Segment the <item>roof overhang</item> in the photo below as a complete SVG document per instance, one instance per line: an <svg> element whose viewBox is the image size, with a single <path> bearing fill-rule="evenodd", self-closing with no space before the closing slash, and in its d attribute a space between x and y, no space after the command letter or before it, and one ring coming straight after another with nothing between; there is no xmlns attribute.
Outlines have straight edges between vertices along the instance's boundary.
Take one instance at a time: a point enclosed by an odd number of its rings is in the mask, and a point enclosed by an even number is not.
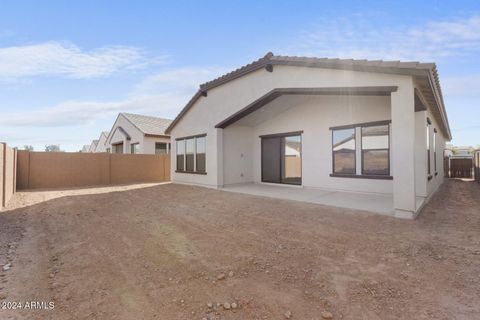
<svg viewBox="0 0 480 320"><path fill-rule="evenodd" d="M115 133L117 131L118 131L123 135L124 135L127 140L131 140L131 136L120 126L117 126L113 131L112 130L110 135L109 133L109 137L107 141L105 142L111 143L111 139Z"/></svg>
<svg viewBox="0 0 480 320"><path fill-rule="evenodd" d="M261 108L281 96L286 95L340 95L363 96L390 96L392 92L397 91L398 87L394 86L372 86L368 87L332 87L310 88L277 88L272 90L266 94L227 118L216 125L215 128L225 128Z"/></svg>
<svg viewBox="0 0 480 320"><path fill-rule="evenodd" d="M144 134L145 137L163 138L170 138L170 136L169 135L165 135L149 134Z"/></svg>
<svg viewBox="0 0 480 320"><path fill-rule="evenodd" d="M427 90L431 93L431 98L427 97L432 107L436 107L442 122L442 126L448 139L451 140L451 133L445 108L439 80L438 72L434 63L407 62L393 61L371 60L338 59L299 57L276 56L269 52L262 58L206 83L200 85L199 89L192 98L185 106L166 130L165 133L169 134L171 131L180 120L196 102L200 97L207 97L208 91L223 84L246 75L257 70L264 69L268 72L273 73L276 66L289 66L308 67L357 71L393 74L408 75L421 79L425 79L428 84Z"/></svg>

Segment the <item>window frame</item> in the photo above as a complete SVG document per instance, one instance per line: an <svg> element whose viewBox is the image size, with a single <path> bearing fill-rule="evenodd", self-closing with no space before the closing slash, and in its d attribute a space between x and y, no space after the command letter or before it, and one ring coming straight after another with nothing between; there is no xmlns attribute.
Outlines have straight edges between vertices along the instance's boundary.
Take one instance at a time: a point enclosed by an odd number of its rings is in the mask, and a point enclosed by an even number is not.
<svg viewBox="0 0 480 320"><path fill-rule="evenodd" d="M178 141L183 141L184 147L185 148L184 153L183 166L183 170L178 170L178 168L176 168L175 172L178 173L194 174L207 175L206 166L206 158L207 150L206 146L207 142L205 138L205 171L198 171L197 168L196 157L197 159L197 144L196 139L205 137L206 139L207 134L205 133L206 134L201 134L188 136L175 139L176 145L177 148ZM188 171L186 170L187 142L188 139L193 139L193 143L194 151L193 153L194 165L193 171ZM176 147L175 153L176 159L178 156L178 151ZM177 163L176 161L176 165L177 167Z"/></svg>
<svg viewBox="0 0 480 320"><path fill-rule="evenodd" d="M185 138L185 166L184 168L185 172L189 173L196 172L196 137ZM187 157L189 155L191 155L193 160L191 161L193 161L191 170L188 168L187 167L188 162ZM191 140L192 144L192 151L190 154L188 144Z"/></svg>
<svg viewBox="0 0 480 320"><path fill-rule="evenodd" d="M136 146L140 147L139 146L139 142L135 142L137 143L131 143L130 146L130 154L138 154L140 153L133 152Z"/></svg>
<svg viewBox="0 0 480 320"><path fill-rule="evenodd" d="M175 151L176 151L175 155L176 163L175 161L176 168L176 172L184 172L185 168L185 140L182 140L180 139L175 141L175 145L176 147ZM178 168L178 162L179 153L178 155L179 147L179 143L180 141L182 143L183 151L182 157L183 155L182 162L182 168L180 171Z"/></svg>
<svg viewBox="0 0 480 320"><path fill-rule="evenodd" d="M357 150L356 145L357 141L356 132L356 127L350 127L331 128L331 139L332 147L331 145L332 163L332 174L337 175L356 175L357 165L356 166L357 158ZM345 130L351 130L349 129L353 129L354 143L355 148L354 149L354 165L353 172L355 173L341 173L335 172L335 163L334 142L334 131Z"/></svg>
<svg viewBox="0 0 480 320"><path fill-rule="evenodd" d="M206 136L198 136L196 137L195 138L194 145L195 151L194 155L195 171L196 172L200 174L201 173L206 173ZM199 157L198 148L198 139L204 139L204 153L203 151L204 157L204 170L202 171L201 172L198 168L198 155Z"/></svg>
<svg viewBox="0 0 480 320"><path fill-rule="evenodd" d="M156 155L168 155L170 152L169 143L167 142L155 142L155 153ZM159 153L157 154L157 149L157 145L165 145L165 153ZM159 150L164 150L162 149L158 149Z"/></svg>
<svg viewBox="0 0 480 320"><path fill-rule="evenodd" d="M332 173L328 176L332 177L345 178L376 179L381 180L393 180L393 176L391 175L390 150L390 136L391 120L383 120L377 121L358 123L331 127L329 129L331 132L331 143L332 169L331 167ZM355 133L355 142L358 139L357 134L357 128L360 128L361 133L361 127L368 126L380 126L382 125L389 125L389 171L390 171L389 175L361 174L357 174L357 152L361 152L362 148L358 149L356 144L355 147L355 174L347 174L335 173L334 170L333 144L333 130L353 128Z"/></svg>
<svg viewBox="0 0 480 320"><path fill-rule="evenodd" d="M435 127L433 130L433 145L434 163L434 171L435 175L438 175L437 160L437 130Z"/></svg>
<svg viewBox="0 0 480 320"><path fill-rule="evenodd" d="M429 117L427 117L426 126L426 140L427 144L426 148L427 154L427 179L430 180L432 179L431 169L431 136L430 132L431 126L431 121Z"/></svg>
<svg viewBox="0 0 480 320"><path fill-rule="evenodd" d="M285 185L290 185L301 186L303 182L303 148L303 130L299 131L280 133L268 134L259 136L260 140L260 155L261 177L261 183L271 183ZM286 182L283 178L284 171L285 167L284 160L282 154L284 152L285 144L285 139L289 137L293 137L296 136L300 137L300 148L299 152L300 162L300 182ZM275 138L279 139L280 145L280 151L279 155L280 159L279 174L279 181L271 181L265 178L263 169L264 157L264 147L265 139L275 139Z"/></svg>
<svg viewBox="0 0 480 320"><path fill-rule="evenodd" d="M391 148L391 140L390 135L391 125L390 123L387 123L383 124L365 124L359 127L360 129L360 146L361 168L361 173L362 175L373 176L391 176L390 150ZM388 145L387 149L383 148L381 149L366 149L364 150L363 145L363 128L375 127L379 127L382 126L387 126L387 130L388 134L387 135ZM364 151L387 151L388 169L387 168L388 172L389 173L385 174L365 173L364 166Z"/></svg>

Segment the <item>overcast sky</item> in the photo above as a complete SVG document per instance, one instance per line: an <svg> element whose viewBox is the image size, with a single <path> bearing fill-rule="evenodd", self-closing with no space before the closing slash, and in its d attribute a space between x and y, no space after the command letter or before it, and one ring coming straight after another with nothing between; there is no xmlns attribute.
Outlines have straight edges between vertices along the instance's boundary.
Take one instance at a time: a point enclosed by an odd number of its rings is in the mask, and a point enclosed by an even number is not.
<svg viewBox="0 0 480 320"><path fill-rule="evenodd" d="M14 146L33 145L36 150L43 150L46 144L60 144L63 150L75 151L99 136L101 132L110 130L117 113L122 111L173 118L195 92L199 84L261 57L270 51L280 55L301 55L338 58L413 60L437 63L454 142L458 145L480 145L480 2L476 1L270 1L139 1L2 1L0 8L0 140Z"/></svg>

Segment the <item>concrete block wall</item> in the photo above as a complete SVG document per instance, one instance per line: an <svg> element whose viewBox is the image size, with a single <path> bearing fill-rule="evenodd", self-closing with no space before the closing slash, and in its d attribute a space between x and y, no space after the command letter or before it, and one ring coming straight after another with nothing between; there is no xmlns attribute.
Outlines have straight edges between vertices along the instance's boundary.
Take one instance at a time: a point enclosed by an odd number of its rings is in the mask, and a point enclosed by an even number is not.
<svg viewBox="0 0 480 320"><path fill-rule="evenodd" d="M17 150L12 148L8 147L6 143L0 143L0 209L6 206L9 201L13 195L16 191L16 178L17 154Z"/></svg>
<svg viewBox="0 0 480 320"><path fill-rule="evenodd" d="M93 153L75 153L57 152L53 153L18 151L18 189L47 189L81 187L120 184L155 182L170 181L170 155L156 155Z"/></svg>

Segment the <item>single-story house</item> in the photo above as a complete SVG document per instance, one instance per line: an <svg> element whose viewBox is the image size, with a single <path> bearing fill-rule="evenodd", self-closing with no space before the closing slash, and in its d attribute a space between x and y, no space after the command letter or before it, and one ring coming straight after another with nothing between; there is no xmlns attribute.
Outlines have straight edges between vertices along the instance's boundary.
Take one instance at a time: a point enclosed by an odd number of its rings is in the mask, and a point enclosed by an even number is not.
<svg viewBox="0 0 480 320"><path fill-rule="evenodd" d="M105 145L109 132L107 131L103 131L100 136L96 147L94 151L96 153L102 153L107 152L107 149Z"/></svg>
<svg viewBox="0 0 480 320"><path fill-rule="evenodd" d="M262 58L211 81L203 84L165 132L172 138L172 181L220 188L238 184L268 184L296 186L300 188L383 195L391 198L391 214L403 218L413 218L443 181L443 151L446 142L452 139L435 63L355 60L277 56L269 53Z"/></svg>
<svg viewBox="0 0 480 320"><path fill-rule="evenodd" d="M98 140L92 140L92 141L89 148L88 152L92 153L95 152L96 146L97 148Z"/></svg>
<svg viewBox="0 0 480 320"><path fill-rule="evenodd" d="M116 153L147 154L168 154L170 149L170 136L164 132L171 123L172 120L149 116L127 113L120 113L117 118L112 128L106 138L105 146L107 152Z"/></svg>

